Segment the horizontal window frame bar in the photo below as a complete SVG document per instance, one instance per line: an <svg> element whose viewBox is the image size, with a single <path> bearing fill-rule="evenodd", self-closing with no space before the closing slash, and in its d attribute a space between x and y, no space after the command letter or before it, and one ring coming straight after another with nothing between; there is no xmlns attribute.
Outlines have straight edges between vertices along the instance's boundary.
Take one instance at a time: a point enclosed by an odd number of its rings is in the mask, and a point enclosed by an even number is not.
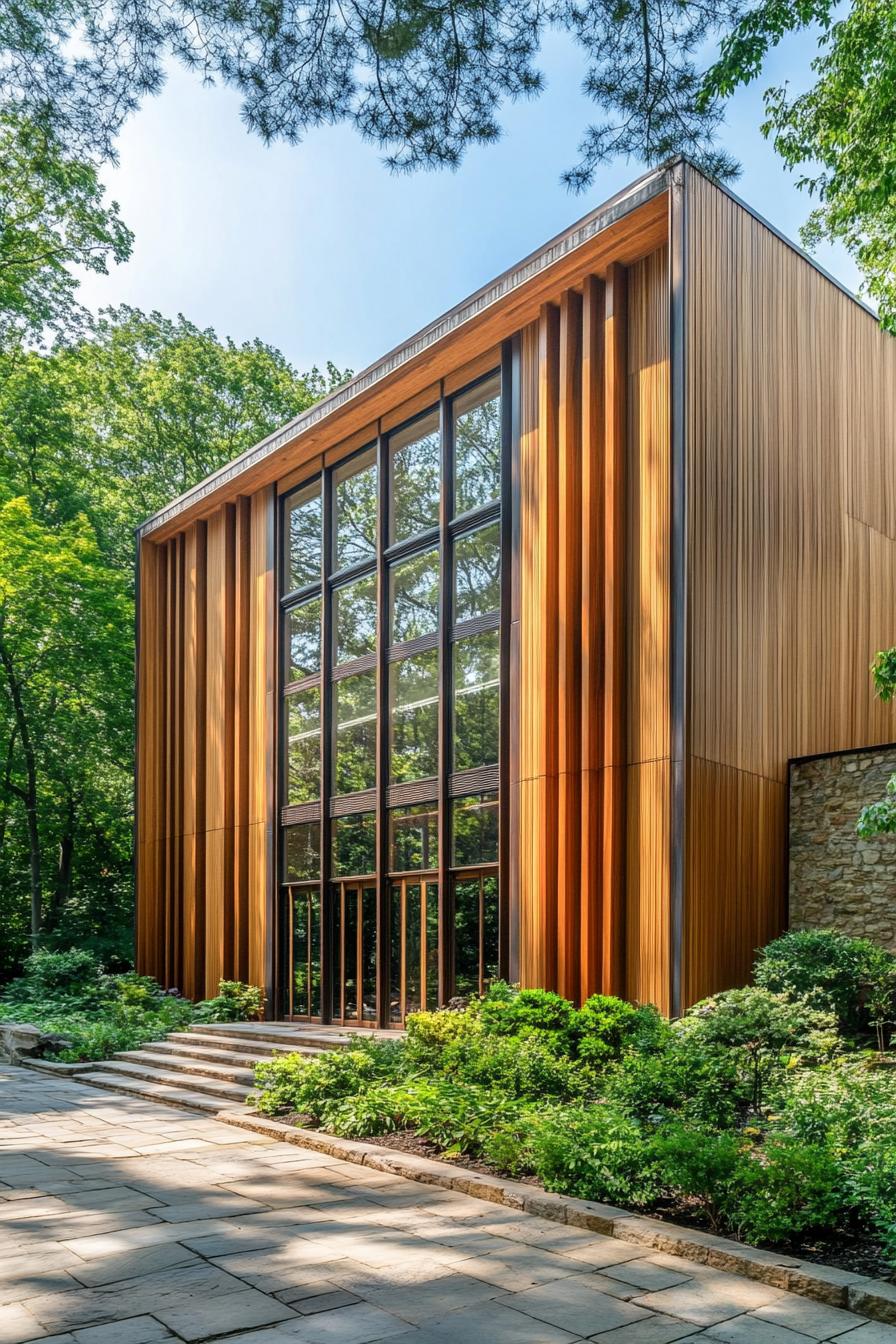
<svg viewBox="0 0 896 1344"><path fill-rule="evenodd" d="M377 669L377 659L376 652L374 651L349 661L332 667L330 678L332 684L346 679L354 675L358 675Z"/></svg>
<svg viewBox="0 0 896 1344"><path fill-rule="evenodd" d="M359 561L328 576L327 583L331 595L337 590L349 585L363 577L376 577L376 554L374 553L370 559Z"/></svg>
<svg viewBox="0 0 896 1344"><path fill-rule="evenodd" d="M284 805L280 810L280 821L282 827L289 827L321 821L321 810L319 800L303 804Z"/></svg>
<svg viewBox="0 0 896 1344"><path fill-rule="evenodd" d="M440 537L440 530L438 524L426 530L392 543L384 549L383 556L388 566L413 556L417 551L423 552L430 549L437 549Z"/></svg>
<svg viewBox="0 0 896 1344"><path fill-rule="evenodd" d="M484 633L499 631L501 622L501 615L499 611L494 611L474 617L469 618L454 625L449 633L449 640L453 643L459 642L465 638Z"/></svg>
<svg viewBox="0 0 896 1344"><path fill-rule="evenodd" d="M386 650L386 660L389 664L401 662L416 655L437 649L439 641L439 631L437 630L411 640L391 646Z"/></svg>
<svg viewBox="0 0 896 1344"><path fill-rule="evenodd" d="M322 584L319 579L312 583L281 596L279 603L281 610L285 611L294 606L300 606L308 601L321 596L322 592Z"/></svg>
<svg viewBox="0 0 896 1344"><path fill-rule="evenodd" d="M448 778L448 797L455 799L486 793L499 793L499 764L493 764L451 773ZM499 804L501 799L495 799Z"/></svg>
<svg viewBox="0 0 896 1344"><path fill-rule="evenodd" d="M497 499L464 512L449 520L448 529L453 541L464 536L483 529L488 526L501 521L501 500Z"/></svg>
<svg viewBox="0 0 896 1344"><path fill-rule="evenodd" d="M429 776L419 780L391 784L387 786L385 802L387 811L391 812L395 808L420 804L438 802L438 776Z"/></svg>
<svg viewBox="0 0 896 1344"><path fill-rule="evenodd" d="M321 682L321 673L319 669L318 671L308 676L297 681L291 682L283 686L282 693L284 699L303 691L319 687Z"/></svg>
<svg viewBox="0 0 896 1344"><path fill-rule="evenodd" d="M371 813L376 811L376 789L372 788L351 794L335 795L331 796L328 810L330 819Z"/></svg>

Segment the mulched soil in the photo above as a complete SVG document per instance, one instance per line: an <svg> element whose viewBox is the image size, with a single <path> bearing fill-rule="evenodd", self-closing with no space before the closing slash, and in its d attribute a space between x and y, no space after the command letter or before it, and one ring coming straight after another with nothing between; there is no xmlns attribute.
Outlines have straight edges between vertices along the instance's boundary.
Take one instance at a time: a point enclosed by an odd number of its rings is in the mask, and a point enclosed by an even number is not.
<svg viewBox="0 0 896 1344"><path fill-rule="evenodd" d="M892 1271L884 1259L879 1245L868 1239L858 1240L845 1233L826 1239L816 1239L784 1248L785 1253L812 1262L879 1279L890 1279ZM368 1141L379 1146L446 1163L482 1174L500 1177L507 1175L480 1159L463 1155L447 1157L435 1144L411 1130L403 1130L373 1137ZM703 1231L715 1231L695 1211L694 1205L677 1204L656 1207L650 1211L652 1217ZM300 1128L315 1129L320 1127L314 1118L306 1114L291 1113L277 1117L282 1121ZM540 1187L540 1182L533 1176L516 1178L535 1187ZM740 1240L736 1236L726 1234L733 1240Z"/></svg>

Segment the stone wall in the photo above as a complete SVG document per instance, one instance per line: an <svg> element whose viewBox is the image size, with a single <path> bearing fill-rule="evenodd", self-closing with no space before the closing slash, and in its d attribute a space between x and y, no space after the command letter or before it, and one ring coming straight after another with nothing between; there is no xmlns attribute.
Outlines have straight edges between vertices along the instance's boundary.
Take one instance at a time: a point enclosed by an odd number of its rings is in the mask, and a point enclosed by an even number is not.
<svg viewBox="0 0 896 1344"><path fill-rule="evenodd" d="M891 745L793 762L790 775L789 880L789 915L791 928L832 927L854 936L866 936L896 951L896 835L867 841L856 835L856 820L863 805L883 798L889 777L896 772L896 747Z"/></svg>

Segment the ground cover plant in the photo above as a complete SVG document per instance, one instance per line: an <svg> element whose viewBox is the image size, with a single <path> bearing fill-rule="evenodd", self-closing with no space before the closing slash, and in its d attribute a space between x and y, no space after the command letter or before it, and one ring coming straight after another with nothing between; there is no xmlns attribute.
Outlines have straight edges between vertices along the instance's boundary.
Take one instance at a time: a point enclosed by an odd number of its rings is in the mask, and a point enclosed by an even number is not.
<svg viewBox="0 0 896 1344"><path fill-rule="evenodd" d="M896 1266L896 1068L886 1051L896 988L896 957L867 942L827 932L787 934L759 952L754 985L709 997L673 1023L652 1009L596 994L579 1009L555 993L497 984L462 1008L412 1015L404 1041L384 1042L356 1035L347 1049L311 1058L286 1054L258 1064L253 1102L261 1111L345 1136L407 1143L427 1141L432 1152L540 1183L549 1190L691 1220L754 1244L797 1248L836 1242L849 1262L848 1246L862 1247L877 1269Z"/></svg>
<svg viewBox="0 0 896 1344"><path fill-rule="evenodd" d="M56 1038L45 1056L65 1062L99 1060L162 1038L169 1032L188 1028L194 1022L244 1021L258 1016L264 1003L262 990L237 982L221 981L217 997L195 1005L175 991L165 991L154 979L134 973L108 974L90 951L73 949L63 952L39 951L26 960L22 976L8 985L0 999L0 1022L28 1023L41 1028L49 1036Z"/></svg>

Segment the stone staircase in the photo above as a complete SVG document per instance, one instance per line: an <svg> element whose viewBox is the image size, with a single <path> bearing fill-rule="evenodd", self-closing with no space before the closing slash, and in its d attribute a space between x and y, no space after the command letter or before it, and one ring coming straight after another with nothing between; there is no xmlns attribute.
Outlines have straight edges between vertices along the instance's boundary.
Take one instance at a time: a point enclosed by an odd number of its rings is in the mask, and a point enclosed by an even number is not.
<svg viewBox="0 0 896 1344"><path fill-rule="evenodd" d="M338 1028L288 1023L242 1023L197 1025L184 1032L171 1033L164 1039L87 1066L77 1074L78 1081L105 1089L212 1114L224 1109L242 1106L254 1084L254 1063L277 1054L295 1053L310 1056L341 1047L351 1039L348 1033Z"/></svg>

